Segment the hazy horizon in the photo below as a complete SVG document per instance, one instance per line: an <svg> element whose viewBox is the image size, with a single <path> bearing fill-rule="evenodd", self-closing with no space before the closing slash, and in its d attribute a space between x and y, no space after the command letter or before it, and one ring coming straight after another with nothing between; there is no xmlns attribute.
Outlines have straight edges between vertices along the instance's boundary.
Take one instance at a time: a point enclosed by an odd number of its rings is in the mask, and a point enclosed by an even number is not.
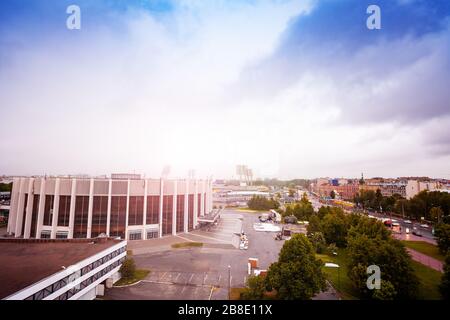
<svg viewBox="0 0 450 320"><path fill-rule="evenodd" d="M283 179L329 177L379 177L425 176L450 179L450 1L425 0L267 0L227 1L164 0L100 1L77 0L48 1L27 0L0 4L0 175L86 174L137 173L158 178L166 165L171 167L171 176L186 177L190 169L195 170L197 177L232 178L237 164L244 164L253 169L255 177ZM381 30L368 30L366 7L374 2L381 7ZM81 30L68 30L66 8L73 3L81 8Z"/></svg>

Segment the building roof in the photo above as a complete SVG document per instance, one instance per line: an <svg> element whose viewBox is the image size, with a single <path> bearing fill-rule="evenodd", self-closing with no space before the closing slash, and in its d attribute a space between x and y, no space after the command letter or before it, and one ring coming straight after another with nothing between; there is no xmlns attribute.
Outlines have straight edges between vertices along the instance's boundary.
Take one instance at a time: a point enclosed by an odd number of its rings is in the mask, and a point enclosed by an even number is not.
<svg viewBox="0 0 450 320"><path fill-rule="evenodd" d="M52 240L44 239L40 240L34 239L0 239L0 265L2 266L0 274L0 300L54 274L63 270L63 266L66 268L90 257L116 244L121 241L110 238L96 239Z"/></svg>

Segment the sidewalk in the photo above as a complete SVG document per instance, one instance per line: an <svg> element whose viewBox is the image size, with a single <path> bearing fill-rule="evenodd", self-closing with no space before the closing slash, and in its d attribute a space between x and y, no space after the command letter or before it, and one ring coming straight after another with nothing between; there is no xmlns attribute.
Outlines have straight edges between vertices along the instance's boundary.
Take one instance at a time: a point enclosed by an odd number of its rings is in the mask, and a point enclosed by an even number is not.
<svg viewBox="0 0 450 320"><path fill-rule="evenodd" d="M440 261L417 251L409 248L406 248L409 254L411 255L412 259L420 263L440 272L443 272L443 263Z"/></svg>

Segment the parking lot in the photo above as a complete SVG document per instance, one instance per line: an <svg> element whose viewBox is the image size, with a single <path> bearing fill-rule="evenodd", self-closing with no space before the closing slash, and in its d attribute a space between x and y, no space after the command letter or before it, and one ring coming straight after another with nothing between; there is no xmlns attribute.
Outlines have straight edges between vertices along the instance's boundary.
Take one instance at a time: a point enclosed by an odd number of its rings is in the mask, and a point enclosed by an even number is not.
<svg viewBox="0 0 450 320"><path fill-rule="evenodd" d="M217 299L227 299L228 292L229 266L231 266L231 287L243 287L248 276L247 271L248 258L259 258L260 269L267 269L270 264L278 259L278 254L284 242L275 240L275 233L263 232L258 232L253 229L253 223L258 222L258 213L243 213L232 210L224 210L217 226L180 235L180 238L204 243L203 248L173 249L133 255L138 268L148 269L152 271L143 282L133 286L108 289L106 293L106 299L192 299L200 300ZM237 234L242 230L247 234L249 239L249 245L248 250L238 250L237 246L239 242Z"/></svg>

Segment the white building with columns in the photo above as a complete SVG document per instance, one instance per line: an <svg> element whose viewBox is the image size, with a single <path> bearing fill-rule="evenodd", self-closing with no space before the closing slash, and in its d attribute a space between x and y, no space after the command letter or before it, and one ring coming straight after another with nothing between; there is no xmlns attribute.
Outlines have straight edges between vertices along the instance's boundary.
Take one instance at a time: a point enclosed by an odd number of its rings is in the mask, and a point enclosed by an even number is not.
<svg viewBox="0 0 450 320"><path fill-rule="evenodd" d="M141 240L188 232L198 227L198 218L212 212L212 180L186 179L182 180L166 179L113 178L60 177L30 177L14 178L11 196L11 207L8 223L7 232L17 238L48 238L52 239L93 238L103 234L112 237L118 237L128 240Z"/></svg>

